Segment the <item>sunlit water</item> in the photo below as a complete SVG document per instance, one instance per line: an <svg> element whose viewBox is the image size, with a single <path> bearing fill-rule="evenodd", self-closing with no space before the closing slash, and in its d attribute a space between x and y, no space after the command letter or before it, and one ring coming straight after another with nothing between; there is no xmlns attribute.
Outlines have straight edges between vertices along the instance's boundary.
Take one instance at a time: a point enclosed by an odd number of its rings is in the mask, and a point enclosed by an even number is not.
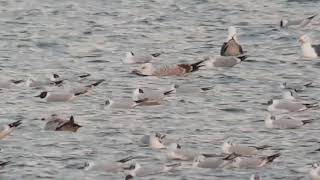
<svg viewBox="0 0 320 180"><path fill-rule="evenodd" d="M299 18L319 12L320 1L261 1L249 0L237 1L233 0L217 1L210 0L178 1L171 0L109 1L98 0L86 1L42 1L38 0L22 1L0 1L0 63L1 75L23 80L29 76L44 77L54 72L67 76L84 73L92 73L91 79L107 79L89 96L85 96L68 103L45 103L33 96L38 95L41 90L22 86L8 90L1 90L0 121L6 123L22 119L24 124L9 137L1 142L1 159L10 161L10 164L1 170L1 179L125 179L123 174L112 174L79 170L75 165L90 161L104 160L108 161L117 160L130 155L142 157L136 161L144 164L167 163L164 152L144 147L140 147L137 143L142 135L158 131L165 133L172 139L177 139L182 146L200 151L219 153L223 142L228 139L253 145L272 145L271 151L280 151L283 155L270 166L257 170L218 170L192 169L190 165L185 165L182 171L145 178L150 179L248 179L253 172L260 172L264 179L305 179L311 163L319 159L319 152L313 151L319 148L319 115L318 110L303 112L317 121L298 130L269 130L265 128L263 120L266 114L266 101L281 94L280 83L286 81L312 81L319 86L319 61L302 60L297 38L301 35L308 32L314 37L319 37L319 27L315 26L300 30L294 29L280 30L278 26L280 17ZM121 61L127 51L146 54L150 53L163 52L156 64L171 64L196 61L207 55L217 55L227 36L227 28L230 24L239 28L239 39L249 56L248 60L231 69L223 70L203 70L185 77L156 78L152 77L138 77L128 73L136 66L124 65ZM174 83L198 87L215 87L212 91L200 94L195 93L174 95L160 106L150 107L141 107L126 111L112 111L100 108L107 98L131 97L133 89L140 86L167 87ZM74 120L83 126L77 133L51 132L43 130L44 123L39 119L53 112L76 116ZM319 100L318 87L305 90L301 95Z"/></svg>

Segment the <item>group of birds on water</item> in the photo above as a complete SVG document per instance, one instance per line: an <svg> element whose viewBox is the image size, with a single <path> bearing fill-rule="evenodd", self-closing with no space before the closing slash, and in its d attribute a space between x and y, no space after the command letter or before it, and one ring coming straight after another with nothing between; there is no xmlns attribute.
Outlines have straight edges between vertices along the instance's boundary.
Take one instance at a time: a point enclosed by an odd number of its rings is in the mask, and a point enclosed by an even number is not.
<svg viewBox="0 0 320 180"><path fill-rule="evenodd" d="M112 162L90 163L86 162L78 168L95 171L102 171L112 173L124 173L126 180L134 179L134 177L141 177L176 171L184 165L190 165L195 168L201 168L218 169L227 168L258 169L269 165L282 154L278 152L273 152L268 155L263 155L260 153L271 147L266 145L258 146L240 144L229 141L224 142L222 146L222 154L202 153L184 147L167 137L167 135L157 132L142 137L140 143L153 149L165 149L164 151L168 160L174 160L176 163L166 164L158 167L153 165L147 166L143 166L137 162L132 162L132 160L138 157L130 156L120 160ZM237 35L236 28L232 26L228 29L229 32L227 40L221 47L220 56L209 56L190 64L183 64L169 65L161 67L155 67L151 62L162 54L158 53L147 55L137 55L132 52L128 52L124 58L123 63L141 65L130 73L140 76L154 76L158 77L167 76L185 76L189 74L200 70L203 68L230 68L246 60L247 56L239 42ZM50 91L46 90L41 92L36 96L46 102L64 102L71 101L82 96L89 95L94 88L104 82L104 79L94 80L86 85L82 85L85 80L91 75L89 74L77 75L73 78L66 78L54 73L50 79L38 80L30 78L26 80L0 79L0 90L8 89L22 84L39 90L43 87L56 87L55 91ZM297 97L297 93L314 86L311 81L304 84L290 84L286 82L280 85L284 90L282 99L272 99L267 102L269 113L265 119L265 127L275 129L293 129L300 128L307 124L312 123L314 119L299 119L289 115L293 112L299 112L318 107L318 103L302 99ZM104 106L111 109L129 109L141 106L151 106L160 105L165 98L175 93L183 92L185 89L179 85L174 85L166 89L154 89L146 87L140 87L134 90L132 100L122 101L114 101L109 99L104 102ZM58 114L53 114L48 117L42 118L46 122L44 130L77 132L82 126L76 123L73 116L67 118L63 117ZM308 35L304 35L299 38L301 45L302 53L305 58L320 58L320 45L313 45ZM309 17L298 20L290 20L282 19L280 22L280 28L287 28L293 26L300 28L307 26L318 15L314 15ZM0 139L4 139L16 129L23 121L20 120L3 126L0 132ZM312 165L309 175L312 180L320 180L320 163L317 162ZM78 78L81 85L74 87L68 89L64 88L66 81L70 81ZM210 87L198 87L197 91L202 92L213 89ZM254 174L249 178L252 180L262 180L258 174ZM4 166L10 162L2 161L0 165Z"/></svg>

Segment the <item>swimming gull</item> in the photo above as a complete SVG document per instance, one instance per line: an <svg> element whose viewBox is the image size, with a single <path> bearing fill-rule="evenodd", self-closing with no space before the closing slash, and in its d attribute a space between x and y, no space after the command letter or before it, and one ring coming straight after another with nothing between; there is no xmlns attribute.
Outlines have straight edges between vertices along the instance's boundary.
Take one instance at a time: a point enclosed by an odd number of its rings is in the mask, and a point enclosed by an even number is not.
<svg viewBox="0 0 320 180"><path fill-rule="evenodd" d="M13 131L21 124L21 120L19 120L12 123L8 124L7 124L1 127L0 130L0 140L4 138L8 135Z"/></svg>
<svg viewBox="0 0 320 180"><path fill-rule="evenodd" d="M84 169L87 170L98 171L102 171L112 173L116 173L123 172L131 165L127 163L131 161L131 160L135 158L136 157L130 156L123 159L113 162L114 161L100 162L95 162L86 163Z"/></svg>
<svg viewBox="0 0 320 180"><path fill-rule="evenodd" d="M217 67L227 68L228 67L232 67L240 63L246 59L248 57L244 55L242 55L237 57L235 56L221 56L209 57L205 58L205 62L204 63L208 68Z"/></svg>
<svg viewBox="0 0 320 180"><path fill-rule="evenodd" d="M81 127L83 127L80 125L75 123L74 121L74 117L72 116L71 115L69 119L65 119L61 117L60 118L57 114L53 114L48 118L42 118L42 120L46 120L47 121L44 128L45 130L60 131L64 131L77 132L77 130Z"/></svg>
<svg viewBox="0 0 320 180"><path fill-rule="evenodd" d="M131 64L139 64L148 63L155 58L161 55L160 53L156 53L149 55L136 55L132 52L127 52L126 55L125 59L123 61L124 63Z"/></svg>
<svg viewBox="0 0 320 180"><path fill-rule="evenodd" d="M87 93L87 91L75 93L70 92L66 91L54 92L43 91L38 95L34 97L40 97L41 99L45 99L46 102L64 102L71 101L80 95Z"/></svg>
<svg viewBox="0 0 320 180"><path fill-rule="evenodd" d="M153 64L149 63L142 64L140 68L133 70L132 73L142 76L183 76L193 72L198 71L200 67L205 66L201 64L205 61L203 60L200 61L192 64L181 64L170 66L166 66L158 68L154 67Z"/></svg>
<svg viewBox="0 0 320 180"><path fill-rule="evenodd" d="M195 158L192 165L193 167L208 168L210 169L223 168L231 162L230 160L231 160L236 157L234 154L231 154L225 157L207 157L203 155L200 155L196 157Z"/></svg>
<svg viewBox="0 0 320 180"><path fill-rule="evenodd" d="M237 38L237 34L236 29L234 26L230 26L228 29L228 38L226 42L224 42L221 48L220 53L221 56L237 56L243 54L243 50Z"/></svg>
<svg viewBox="0 0 320 180"><path fill-rule="evenodd" d="M306 110L310 108L316 107L319 105L315 104L310 104L299 102L289 100L285 99L270 99L267 104L269 105L267 109L270 112L286 113L287 112L297 112Z"/></svg>
<svg viewBox="0 0 320 180"><path fill-rule="evenodd" d="M275 117L277 116L270 114L268 114L265 120L265 124L267 128L280 129L294 129L299 128L305 125L306 124L313 122L313 121L314 120L310 119L299 120L286 115L278 118Z"/></svg>
<svg viewBox="0 0 320 180"><path fill-rule="evenodd" d="M129 175L133 176L134 177L143 177L147 176L160 174L162 173L166 173L171 171L180 166L181 166L181 163L167 164L169 165L156 166L152 165L148 166L146 164L143 168L139 163L136 162L136 163L132 165L128 168L130 171Z"/></svg>
<svg viewBox="0 0 320 180"><path fill-rule="evenodd" d="M143 99L135 101L134 101L131 99L120 99L116 101L114 101L110 99L109 99L107 100L106 100L104 104L107 108L114 109L130 109L134 108L138 106L141 106L149 100L147 99Z"/></svg>
<svg viewBox="0 0 320 180"><path fill-rule="evenodd" d="M227 154L233 154L231 153L237 154L242 156L246 156L257 155L260 151L265 149L271 146L266 145L260 146L250 146L239 144L234 143L229 141L227 141L223 143L222 148L223 152Z"/></svg>
<svg viewBox="0 0 320 180"><path fill-rule="evenodd" d="M317 15L317 14L310 16L306 18L300 19L294 19L296 20L290 19L292 20L286 19L284 18L280 20L280 27L282 28L292 26L297 26L301 28L302 28L308 25Z"/></svg>
<svg viewBox="0 0 320 180"><path fill-rule="evenodd" d="M4 79L4 78L2 79L1 77L0 82L0 89L8 89L14 86L23 82L24 82L24 80L20 80Z"/></svg>
<svg viewBox="0 0 320 180"><path fill-rule="evenodd" d="M314 45L311 44L312 42L311 38L307 35L302 35L299 39L299 41L301 45L301 49L304 57L309 58L316 58L320 56L320 44Z"/></svg>
<svg viewBox="0 0 320 180"><path fill-rule="evenodd" d="M166 97L170 95L175 92L175 88L173 85L173 87L167 90L157 90L149 88L138 88L133 91L133 100L138 100L147 98L149 102L150 101L158 101L162 100Z"/></svg>
<svg viewBox="0 0 320 180"><path fill-rule="evenodd" d="M273 162L276 158L280 156L280 153L277 153L269 156L255 157L237 157L232 160L232 166L236 168L253 169L260 168L265 166Z"/></svg>

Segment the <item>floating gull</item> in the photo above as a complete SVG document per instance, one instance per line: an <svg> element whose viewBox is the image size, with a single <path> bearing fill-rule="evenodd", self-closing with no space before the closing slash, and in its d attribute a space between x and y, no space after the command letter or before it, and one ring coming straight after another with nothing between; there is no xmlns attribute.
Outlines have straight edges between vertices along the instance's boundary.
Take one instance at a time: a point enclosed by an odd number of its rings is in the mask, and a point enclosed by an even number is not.
<svg viewBox="0 0 320 180"><path fill-rule="evenodd" d="M166 97L175 92L175 87L170 88L172 89L166 90L156 90L148 88L138 88L133 91L133 100L148 99L148 101L158 101L162 100Z"/></svg>
<svg viewBox="0 0 320 180"><path fill-rule="evenodd" d="M0 130L0 140L4 138L8 135L13 131L21 124L21 120L18 120L18 121L2 126Z"/></svg>
<svg viewBox="0 0 320 180"><path fill-rule="evenodd" d="M279 153L268 156L258 157L238 157L234 158L232 162L232 166L236 168L240 168L253 169L263 167L273 162L274 160L275 159L280 156L280 153Z"/></svg>
<svg viewBox="0 0 320 180"><path fill-rule="evenodd" d="M295 119L291 117L287 116L283 116L277 119L275 115L268 114L265 120L265 124L267 128L282 129L294 129L299 128L305 125L306 124L310 123L314 120L301 120Z"/></svg>
<svg viewBox="0 0 320 180"><path fill-rule="evenodd" d="M313 45L311 44L312 42L309 36L308 35L304 35L299 38L299 41L301 45L302 52L304 57L309 58L316 58L320 56L320 44L316 45Z"/></svg>
<svg viewBox="0 0 320 180"><path fill-rule="evenodd" d="M99 85L106 80L102 79L101 80L97 80L97 81L91 84L83 86L84 85L78 86L74 86L67 90L68 91L72 93L76 94L84 92L86 92L86 94L95 87Z"/></svg>
<svg viewBox="0 0 320 180"><path fill-rule="evenodd" d="M110 161L108 162L99 162L95 163L91 162L92 163L86 163L85 166L85 170L100 171L102 171L112 173L116 173L123 172L130 166L126 163L130 161L135 158L131 156L130 156L123 159L119 160L115 162Z"/></svg>
<svg viewBox="0 0 320 180"><path fill-rule="evenodd" d="M72 116L70 116L70 119L64 119L55 114L52 114L48 119L42 118L42 120L46 120L47 122L45 125L44 129L46 130L59 131L64 131L77 132L77 130L81 127L83 127L80 125L75 123L74 121L74 117Z"/></svg>
<svg viewBox="0 0 320 180"><path fill-rule="evenodd" d="M253 174L252 176L251 174L250 180L262 180L260 176L257 174Z"/></svg>
<svg viewBox="0 0 320 180"><path fill-rule="evenodd" d="M228 29L228 38L226 42L224 42L221 48L220 55L223 56L237 56L243 54L243 50L241 46L238 41L236 33L236 28L232 26L231 25Z"/></svg>
<svg viewBox="0 0 320 180"><path fill-rule="evenodd" d="M285 99L279 100L281 99L270 99L267 104L269 105L267 109L271 112L280 112L278 113L294 112L303 111L313 107L317 107L317 105L315 104L309 104L293 101Z"/></svg>
<svg viewBox="0 0 320 180"><path fill-rule="evenodd" d="M199 154L190 150L184 149L182 149L180 145L175 143L171 143L173 144L170 144L167 150L167 155L168 159L175 160L191 161L195 159Z"/></svg>
<svg viewBox="0 0 320 180"><path fill-rule="evenodd" d="M230 163L233 158L235 158L234 154L231 154L225 157L211 157L207 158L206 156L202 155L197 156L194 160L192 165L193 167L208 168L210 169L223 168Z"/></svg>
<svg viewBox="0 0 320 180"><path fill-rule="evenodd" d="M292 20L286 19L281 19L280 23L280 27L282 28L292 26L300 26L298 27L302 28L308 25L317 15L316 13L315 15L313 15L309 17L301 19Z"/></svg>
<svg viewBox="0 0 320 180"><path fill-rule="evenodd" d="M244 55L242 55L237 57L233 56L221 56L209 57L205 58L205 63L206 67L210 68L217 67L227 68L228 67L232 67L238 64L243 61L248 57Z"/></svg>
<svg viewBox="0 0 320 180"><path fill-rule="evenodd" d="M135 101L134 101L130 99L123 99L115 101L114 101L110 99L109 99L107 100L106 100L104 105L108 108L113 109L131 109L136 107L137 106L141 105L141 106L145 103L146 103L148 99L143 99Z"/></svg>
<svg viewBox="0 0 320 180"><path fill-rule="evenodd" d="M303 99L299 97L295 94L294 93L293 91L284 91L282 95L283 97L283 99L288 100L293 102L297 102L305 104L316 104L316 102L311 102L305 99Z"/></svg>
<svg viewBox="0 0 320 180"><path fill-rule="evenodd" d="M131 170L129 174L130 175L134 177L143 177L147 176L160 174L162 173L166 173L171 171L175 169L175 168L180 166L182 164L178 163L168 165L158 166L152 166L154 165L146 166L142 167L139 163L135 163L135 164L130 166L129 169ZM127 177L126 178L127 180Z"/></svg>
<svg viewBox="0 0 320 180"><path fill-rule="evenodd" d="M156 69L151 63L142 64L140 68L132 71L132 73L142 76L183 76L189 73L193 72L198 71L200 67L205 66L200 64L205 61L204 60L191 64L180 64L172 66L167 66Z"/></svg>
<svg viewBox="0 0 320 180"><path fill-rule="evenodd" d="M262 150L263 150L269 147L271 147L266 145L258 147L259 146L250 146L239 144L237 144L227 141L223 143L222 149L224 153L229 154L237 154L243 156L257 155L261 149Z"/></svg>
<svg viewBox="0 0 320 180"><path fill-rule="evenodd" d="M41 94L34 97L39 97L46 100L46 102L65 102L70 101L82 94L84 94L88 91L83 92L75 93L60 91L62 92L52 92L44 91L40 93Z"/></svg>
<svg viewBox="0 0 320 180"><path fill-rule="evenodd" d="M162 149L166 148L166 147L163 142L166 136L167 135L165 135L158 133L154 133L156 134L149 135L145 135L140 139L141 143L147 145L152 148L157 149Z"/></svg>
<svg viewBox="0 0 320 180"><path fill-rule="evenodd" d="M149 55L142 55L140 56L136 55L132 52L127 52L126 55L125 59L123 61L124 63L131 64L139 64L148 63L156 57L160 56L160 53L156 53Z"/></svg>
<svg viewBox="0 0 320 180"><path fill-rule="evenodd" d="M309 176L311 180L320 180L320 162L316 163L315 162L312 166L312 168L309 173Z"/></svg>
<svg viewBox="0 0 320 180"><path fill-rule="evenodd" d="M308 87L312 87L312 82L302 83L298 84L300 83L290 83L290 84L286 82L282 83L280 85L281 88L286 89L293 90L297 92L303 91L304 89Z"/></svg>

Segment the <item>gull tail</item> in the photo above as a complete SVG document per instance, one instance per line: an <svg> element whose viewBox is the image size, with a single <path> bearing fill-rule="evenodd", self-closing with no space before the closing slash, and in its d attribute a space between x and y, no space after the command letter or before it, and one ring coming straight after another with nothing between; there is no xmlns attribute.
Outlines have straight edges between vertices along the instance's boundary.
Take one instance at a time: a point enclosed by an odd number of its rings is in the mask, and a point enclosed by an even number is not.
<svg viewBox="0 0 320 180"><path fill-rule="evenodd" d="M169 164L164 166L164 172L170 171L173 170L178 167L181 166L181 163L175 163L173 164Z"/></svg>
<svg viewBox="0 0 320 180"><path fill-rule="evenodd" d="M232 160L240 156L241 155L235 154L237 153L234 153L230 154L223 158L223 160L229 160L227 161Z"/></svg>
<svg viewBox="0 0 320 180"><path fill-rule="evenodd" d="M204 87L199 89L203 90L201 91L208 91L213 89L213 87Z"/></svg>
<svg viewBox="0 0 320 180"><path fill-rule="evenodd" d="M9 162L10 161L0 161L0 167L6 166Z"/></svg>
<svg viewBox="0 0 320 180"><path fill-rule="evenodd" d="M92 75L88 73L85 74L77 76L80 78L85 78Z"/></svg>
<svg viewBox="0 0 320 180"><path fill-rule="evenodd" d="M272 162L282 154L278 153L273 155L271 155L264 158L267 160L267 163L271 163Z"/></svg>
<svg viewBox="0 0 320 180"><path fill-rule="evenodd" d="M310 103L308 104L303 104L308 108L312 108L320 106L316 103Z"/></svg>
<svg viewBox="0 0 320 180"><path fill-rule="evenodd" d="M101 79L96 82L92 84L85 86L88 87L95 87L99 85L100 84L106 80L103 79Z"/></svg>
<svg viewBox="0 0 320 180"><path fill-rule="evenodd" d="M311 123L315 120L311 119L309 120L302 120L303 125Z"/></svg>
<svg viewBox="0 0 320 180"><path fill-rule="evenodd" d="M248 56L244 55L240 55L236 57L238 58L242 61L246 60Z"/></svg>
<svg viewBox="0 0 320 180"><path fill-rule="evenodd" d="M260 146L251 146L257 149L258 150L263 150L264 149L272 147L268 145L264 145Z"/></svg>
<svg viewBox="0 0 320 180"><path fill-rule="evenodd" d="M319 14L314 14L316 15L313 15L307 18L307 19L311 20L317 16Z"/></svg>
<svg viewBox="0 0 320 180"><path fill-rule="evenodd" d="M22 80L11 80L12 83L17 84L24 82L26 81Z"/></svg>
<svg viewBox="0 0 320 180"><path fill-rule="evenodd" d="M87 90L80 92L75 93L74 96L78 96L84 94L88 92L88 88Z"/></svg>
<svg viewBox="0 0 320 180"><path fill-rule="evenodd" d="M148 101L148 98L143 98L145 99L142 99L134 101L137 105L144 102Z"/></svg>
<svg viewBox="0 0 320 180"><path fill-rule="evenodd" d="M21 120L17 120L19 121L16 121L12 123L8 124L8 125L10 128L17 127L21 124Z"/></svg>
<svg viewBox="0 0 320 180"><path fill-rule="evenodd" d="M189 65L192 67L192 68L191 72L198 71L200 67L201 67L205 66L201 64L205 61L207 60L202 60L200 61Z"/></svg>
<svg viewBox="0 0 320 180"><path fill-rule="evenodd" d="M176 90L176 85L172 85L171 89L167 91L166 91L162 94L167 95L173 94Z"/></svg>
<svg viewBox="0 0 320 180"><path fill-rule="evenodd" d="M154 53L150 55L153 57L157 57L161 55L161 53Z"/></svg>
<svg viewBox="0 0 320 180"><path fill-rule="evenodd" d="M58 86L62 84L64 80L58 80L60 81L55 81L50 84L57 85Z"/></svg>
<svg viewBox="0 0 320 180"><path fill-rule="evenodd" d="M135 159L135 157L131 156L124 158L117 161L116 162L124 163L129 161L133 159Z"/></svg>
<svg viewBox="0 0 320 180"><path fill-rule="evenodd" d="M305 84L302 86L309 87L313 87L312 82L309 82Z"/></svg>
<svg viewBox="0 0 320 180"><path fill-rule="evenodd" d="M144 74L143 74L139 71L138 70L134 70L130 73L140 76L149 76Z"/></svg>

